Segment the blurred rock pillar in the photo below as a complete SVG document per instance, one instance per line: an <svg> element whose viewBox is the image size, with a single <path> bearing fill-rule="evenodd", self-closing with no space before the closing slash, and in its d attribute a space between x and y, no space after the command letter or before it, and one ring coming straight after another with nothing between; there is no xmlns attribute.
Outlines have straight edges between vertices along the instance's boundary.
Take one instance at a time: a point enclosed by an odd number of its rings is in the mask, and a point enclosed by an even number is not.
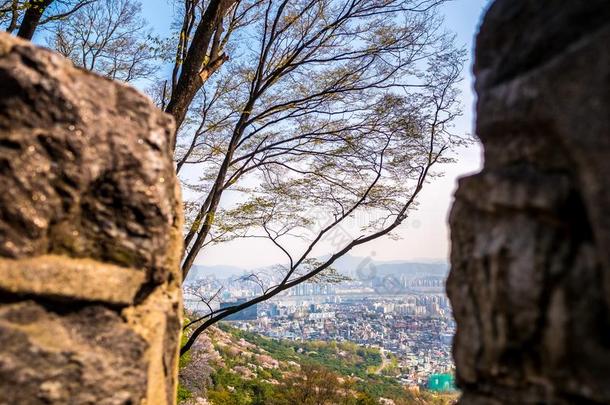
<svg viewBox="0 0 610 405"><path fill-rule="evenodd" d="M477 38L475 67L477 100L476 132L484 146L485 168L478 174L461 179L450 218L452 246L451 269L447 288L457 323L454 351L458 383L463 391L462 404L610 404L610 2L606 0L534 1L522 0L496 0L488 10Z"/></svg>

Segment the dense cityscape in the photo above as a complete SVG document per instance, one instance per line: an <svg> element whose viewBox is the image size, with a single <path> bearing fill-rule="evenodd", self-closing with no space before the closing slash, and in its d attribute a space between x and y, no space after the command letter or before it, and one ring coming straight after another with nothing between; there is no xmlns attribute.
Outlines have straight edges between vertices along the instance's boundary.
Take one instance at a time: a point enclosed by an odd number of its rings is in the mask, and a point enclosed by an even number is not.
<svg viewBox="0 0 610 405"><path fill-rule="evenodd" d="M404 386L414 389L424 388L442 391L453 389L453 364L451 356L451 343L455 328L449 303L444 291L445 276L437 272L431 276L425 271L400 275L404 272L391 271L366 278L352 279L335 284L304 283L267 302L252 306L227 318L235 327L276 339L302 341L352 342L361 345L380 349L384 359L382 370L385 374L396 378ZM241 303L254 296L260 291L260 280L252 283L252 277L242 277L220 280L205 277L194 283L187 301L193 309L204 312L200 304L203 297L208 297L219 291L217 307L228 307Z"/></svg>

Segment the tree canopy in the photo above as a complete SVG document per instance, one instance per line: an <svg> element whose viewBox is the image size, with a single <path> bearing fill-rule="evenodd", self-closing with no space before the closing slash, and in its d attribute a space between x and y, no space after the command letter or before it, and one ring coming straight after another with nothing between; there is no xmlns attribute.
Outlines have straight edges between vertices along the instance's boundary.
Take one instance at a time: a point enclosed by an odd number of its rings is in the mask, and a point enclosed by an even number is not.
<svg viewBox="0 0 610 405"><path fill-rule="evenodd" d="M25 25L30 12L39 14L33 27L43 27L47 44L74 61L77 65L118 80L140 82L145 79L153 99L176 120L175 150L176 170L184 186L186 219L182 272L185 279L203 248L239 238L263 238L285 258L266 275L254 274L247 277L260 287L260 295L233 307L216 308L220 291L203 287L196 291L209 310L201 315L183 349L185 353L203 330L221 319L305 281L336 281L332 266L337 259L355 247L393 233L415 207L419 194L427 182L443 172L434 167L451 159L450 150L468 139L451 131L452 120L460 114L457 89L465 53L455 46L453 34L445 32L439 8L448 0L177 0L170 38L153 37L140 16L141 6L136 0L0 1L0 24L11 33ZM316 254L321 245L330 242L333 251L322 259Z"/></svg>

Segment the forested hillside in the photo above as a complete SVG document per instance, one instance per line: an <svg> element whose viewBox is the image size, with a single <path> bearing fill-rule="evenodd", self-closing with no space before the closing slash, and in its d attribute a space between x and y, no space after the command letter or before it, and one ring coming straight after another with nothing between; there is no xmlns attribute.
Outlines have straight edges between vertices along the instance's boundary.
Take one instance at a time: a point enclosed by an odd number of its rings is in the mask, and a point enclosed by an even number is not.
<svg viewBox="0 0 610 405"><path fill-rule="evenodd" d="M417 404L452 404L457 394L438 394L406 389L390 376L392 372L391 359L383 361L381 352L375 348L368 348L351 343L278 341L237 329L222 323L219 328L212 328L190 353L182 357L179 396L179 404L247 405L290 405L294 404L313 405L355 405L390 404L400 405Z"/></svg>

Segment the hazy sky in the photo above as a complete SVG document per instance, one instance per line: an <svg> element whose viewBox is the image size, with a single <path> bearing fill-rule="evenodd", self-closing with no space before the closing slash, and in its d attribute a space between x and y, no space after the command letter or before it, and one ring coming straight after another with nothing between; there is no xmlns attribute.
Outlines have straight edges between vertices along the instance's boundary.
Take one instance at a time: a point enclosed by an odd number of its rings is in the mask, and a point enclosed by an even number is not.
<svg viewBox="0 0 610 405"><path fill-rule="evenodd" d="M449 241L447 219L457 178L466 174L477 171L481 164L480 149L477 143L467 148L460 149L456 154L457 162L452 164L444 165L445 176L427 184L419 197L419 207L401 226L397 233L402 237L398 240L382 238L354 250L350 254L358 256L374 255L376 260L446 260L449 252ZM464 79L461 84L464 115L455 122L455 132L473 134L474 104L471 69L474 38L483 12L490 0L454 0L443 7L446 29L457 34L457 44L467 47L470 56L464 71ZM210 248L201 253L197 259L197 264L216 265L232 265L242 267L257 267L278 263L283 257L265 241L249 240L237 241ZM147 0L142 2L146 19L158 33L166 33L174 14L168 0Z"/></svg>

